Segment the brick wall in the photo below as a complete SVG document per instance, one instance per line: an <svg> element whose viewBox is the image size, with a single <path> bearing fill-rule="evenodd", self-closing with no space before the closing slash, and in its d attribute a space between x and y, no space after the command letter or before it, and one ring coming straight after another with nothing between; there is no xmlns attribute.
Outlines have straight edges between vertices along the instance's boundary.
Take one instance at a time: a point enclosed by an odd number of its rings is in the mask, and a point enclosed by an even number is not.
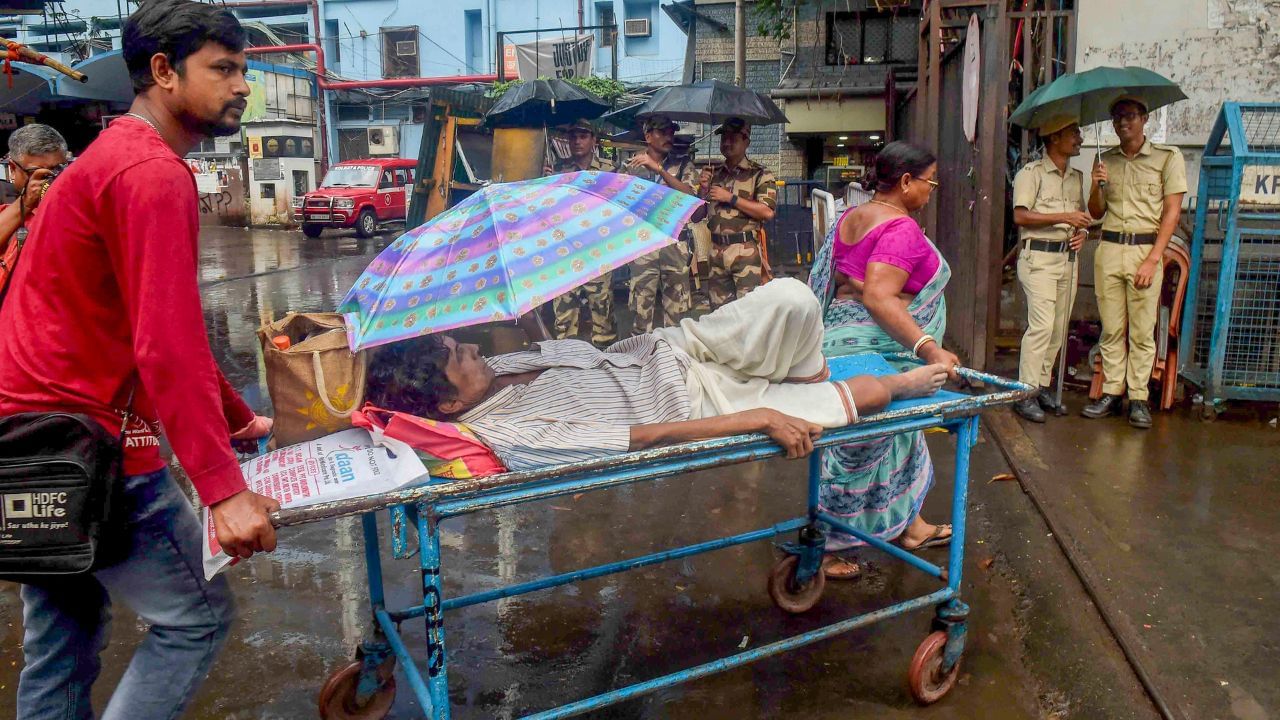
<svg viewBox="0 0 1280 720"><path fill-rule="evenodd" d="M704 23L700 23L697 30L696 57L697 79L716 79L732 84L734 80L734 3L697 5L698 12L725 25L725 31L719 31ZM748 3L746 50L746 87L766 95L777 86L781 73L781 55L779 42L774 38L758 35L750 7L754 3ZM778 173L780 143L782 139L781 125L752 128L749 157ZM711 135L697 145L699 158L711 159L720 158L718 136ZM710 132L711 127L704 127L702 132Z"/></svg>

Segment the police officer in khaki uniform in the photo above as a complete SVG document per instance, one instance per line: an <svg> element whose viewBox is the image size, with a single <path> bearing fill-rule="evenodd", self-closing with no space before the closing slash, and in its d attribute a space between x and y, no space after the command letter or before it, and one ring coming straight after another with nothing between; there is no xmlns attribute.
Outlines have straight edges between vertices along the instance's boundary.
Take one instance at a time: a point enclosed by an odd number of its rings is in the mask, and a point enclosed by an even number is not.
<svg viewBox="0 0 1280 720"><path fill-rule="evenodd" d="M674 325L691 310L690 271L691 255L687 230L680 242L664 247L640 257L632 263L630 306L634 314L632 335L647 334L657 327ZM675 157L672 153L676 129L675 123L665 116L651 116L644 119L642 127L648 148L627 162L621 172L656 182L691 195L696 194L693 185L696 178L692 162L687 157Z"/></svg>
<svg viewBox="0 0 1280 720"><path fill-rule="evenodd" d="M604 348L614 343L617 339L612 288L612 273L606 273L553 300L554 334L559 339L579 337L581 312L585 308L591 316L591 342L599 348ZM570 157L559 161L550 169L553 174L582 171L612 171L613 166L600 158L597 149L597 131L587 120L580 120L563 129L568 139Z"/></svg>
<svg viewBox="0 0 1280 720"><path fill-rule="evenodd" d="M1025 166L1016 174L1013 185L1014 221L1019 227L1021 245L1017 267L1018 280L1027 298L1027 327L1020 348L1019 381L1041 387L1040 397L1022 400L1013 408L1019 415L1033 422L1046 422L1046 411L1057 411L1055 401L1049 392L1054 364L1064 339L1063 331L1075 299L1076 285L1074 261L1069 252L1080 250L1093 219L1086 210L1083 172L1071 167L1068 160L1080 154L1082 139L1077 117L1062 114L1045 122L1037 129L1045 148L1044 157Z"/></svg>
<svg viewBox="0 0 1280 720"><path fill-rule="evenodd" d="M1103 153L1091 172L1094 182L1087 207L1094 218L1102 218L1102 239L1095 257L1095 290L1102 322L1101 350L1104 375L1103 396L1081 412L1085 417L1094 418L1121 413L1121 393L1128 389L1130 425L1148 429L1152 423L1148 400L1148 386L1155 358L1155 331L1162 278L1162 255L1179 221L1183 196L1187 192L1186 171L1181 152L1175 147L1151 144L1145 137L1145 125L1149 117L1146 105L1139 98L1125 97L1113 103L1110 114L1121 145Z"/></svg>
<svg viewBox="0 0 1280 720"><path fill-rule="evenodd" d="M747 293L761 284L763 268L760 244L762 224L774 218L777 192L775 176L770 170L746 157L750 142L750 127L740 118L731 118L714 132L720 136L720 148L725 161L718 166L705 168L701 173L700 192L711 204L708 222L713 245L709 259L710 273L708 282L710 302L713 310Z"/></svg>

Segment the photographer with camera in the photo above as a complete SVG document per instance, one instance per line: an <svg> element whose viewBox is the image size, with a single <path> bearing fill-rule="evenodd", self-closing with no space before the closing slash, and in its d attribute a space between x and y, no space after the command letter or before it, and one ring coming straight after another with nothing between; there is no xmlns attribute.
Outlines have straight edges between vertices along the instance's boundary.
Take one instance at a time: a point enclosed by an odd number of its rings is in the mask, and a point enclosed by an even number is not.
<svg viewBox="0 0 1280 720"><path fill-rule="evenodd" d="M13 132L9 137L7 161L11 180L19 197L9 205L0 206L0 297L2 297L30 227L32 216L53 179L64 169L69 161L68 145L62 135L52 127L41 124L28 124Z"/></svg>

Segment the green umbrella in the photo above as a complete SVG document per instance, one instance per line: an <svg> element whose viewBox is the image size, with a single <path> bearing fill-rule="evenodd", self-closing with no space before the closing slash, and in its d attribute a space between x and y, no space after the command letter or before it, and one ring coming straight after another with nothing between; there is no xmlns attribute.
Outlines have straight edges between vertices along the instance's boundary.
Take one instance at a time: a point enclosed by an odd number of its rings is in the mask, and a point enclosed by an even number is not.
<svg viewBox="0 0 1280 720"><path fill-rule="evenodd" d="M1053 117L1064 114L1078 116L1081 125L1093 124L1110 118L1110 106L1121 97L1130 96L1141 99L1149 111L1187 98L1176 84L1155 72L1139 67L1099 67L1084 72L1067 74L1036 90L1023 101L1009 118L1012 123L1032 129Z"/></svg>

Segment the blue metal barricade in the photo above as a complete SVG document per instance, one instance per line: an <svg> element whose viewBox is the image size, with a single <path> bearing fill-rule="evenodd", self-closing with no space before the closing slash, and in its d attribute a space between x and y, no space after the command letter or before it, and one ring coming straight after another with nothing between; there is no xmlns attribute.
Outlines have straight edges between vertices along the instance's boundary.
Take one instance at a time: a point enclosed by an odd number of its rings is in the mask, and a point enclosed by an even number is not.
<svg viewBox="0 0 1280 720"><path fill-rule="evenodd" d="M764 435L747 435L681 444L537 470L466 480L435 481L389 493L280 511L273 519L279 527L357 514L362 515L370 600L376 635L362 644L353 663L331 676L320 693L321 716L329 718L380 718L390 709L396 688L393 667L398 664L428 719L443 720L450 718L444 612L796 532L799 542L783 546L787 553L770 574L769 593L781 609L800 614L817 604L826 582L821 570L825 525L852 536L942 582L942 586L930 593L694 667L607 692L526 717L542 719L567 717L609 706L661 689L733 668L918 609L936 607L932 630L916 652L908 674L912 695L924 704L941 698L955 682L965 643L968 606L959 599L964 556L970 451L978 439L978 412L1032 396L1033 387L991 375L961 368L962 378L994 388L994 392L973 396L944 391L929 398L900 402L855 424L823 433L810 460L807 512L802 516L749 532L450 599L444 596L439 524L442 519L517 504L655 480L720 466L779 457L783 451ZM930 428L943 428L958 436L951 518L953 533L946 565L942 567L855 528L818 508L819 448ZM423 603L400 609L386 608L376 512L388 509L393 555L401 559L419 555ZM403 642L400 623L419 619L424 623L427 643L425 667L418 664ZM878 370L867 363L884 363L879 356L849 356L830 360L832 377L838 379ZM411 546L410 527L416 528L417 548Z"/></svg>
<svg viewBox="0 0 1280 720"><path fill-rule="evenodd" d="M1280 401L1280 103L1227 103L1223 104L1201 161L1186 306L1181 333L1180 374L1201 389L1200 412L1205 419L1216 417L1226 399Z"/></svg>

